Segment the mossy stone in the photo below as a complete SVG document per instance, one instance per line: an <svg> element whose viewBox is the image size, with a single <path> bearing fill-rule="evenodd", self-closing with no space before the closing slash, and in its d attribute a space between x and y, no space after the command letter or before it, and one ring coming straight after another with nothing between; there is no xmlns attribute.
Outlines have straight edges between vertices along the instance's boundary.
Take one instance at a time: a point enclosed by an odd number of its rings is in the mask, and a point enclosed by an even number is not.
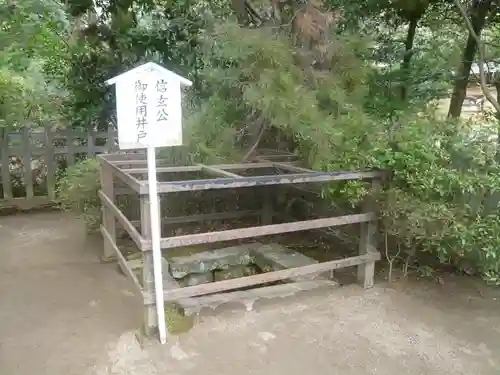
<svg viewBox="0 0 500 375"><path fill-rule="evenodd" d="M194 325L195 320L193 315L186 315L183 308L177 303L173 303L169 302L164 304L165 310L165 320L168 332L175 335L189 331Z"/></svg>

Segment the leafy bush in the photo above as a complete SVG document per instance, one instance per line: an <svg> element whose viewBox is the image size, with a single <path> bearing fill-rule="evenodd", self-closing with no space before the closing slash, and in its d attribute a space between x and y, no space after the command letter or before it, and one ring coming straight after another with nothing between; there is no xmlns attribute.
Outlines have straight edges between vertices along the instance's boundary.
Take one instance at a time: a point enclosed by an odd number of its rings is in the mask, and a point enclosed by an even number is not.
<svg viewBox="0 0 500 375"><path fill-rule="evenodd" d="M382 205L386 230L397 239L398 246L410 254L422 252L430 255L441 263L453 265L470 273L480 274L488 281L500 284L500 221L496 213L500 198L496 192L500 190L500 171L496 159L495 145L487 128L478 135L478 130L459 123L426 118L405 121L404 126L396 132L391 147L373 151L373 165L393 170L393 180L387 185Z"/></svg>
<svg viewBox="0 0 500 375"><path fill-rule="evenodd" d="M63 209L75 213L84 220L89 231L93 231L98 229L101 219L101 206L98 194L100 187L99 164L97 160L93 158L89 158L74 165L67 168L58 181L57 194L58 201Z"/></svg>
<svg viewBox="0 0 500 375"><path fill-rule="evenodd" d="M472 270L491 282L500 283L500 221L495 214L499 199L496 193L500 188L499 168L496 161L496 147L491 137L495 130L471 128L465 124L439 119L428 111L420 114L411 109L383 113L380 106L366 102L374 99L369 96L371 81L364 65L355 55L356 48L363 48L358 43L353 46L348 37L333 37L323 58L323 70L315 70L303 64L287 39L264 28L248 30L226 23L204 37L204 67L199 73L205 90L200 95L203 99L186 121L188 137L197 158L217 160L241 158L241 150L252 144L256 125L261 124L292 139L287 148L296 150L314 170L357 170L369 168L390 169L394 177L384 188L380 203L384 221L384 228L395 243L395 250L399 249L418 258L434 259L442 263L451 263L459 268ZM356 205L366 193L366 187L359 182L337 183L324 191L324 197L339 204L346 202ZM276 139L267 136L266 145L272 147Z"/></svg>

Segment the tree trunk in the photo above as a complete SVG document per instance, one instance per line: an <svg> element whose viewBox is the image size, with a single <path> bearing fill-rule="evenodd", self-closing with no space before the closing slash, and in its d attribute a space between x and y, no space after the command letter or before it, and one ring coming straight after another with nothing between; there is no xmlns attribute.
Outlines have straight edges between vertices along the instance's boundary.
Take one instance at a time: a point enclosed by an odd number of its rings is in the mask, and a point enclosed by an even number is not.
<svg viewBox="0 0 500 375"><path fill-rule="evenodd" d="M474 36L470 33L469 33L462 57L462 61L458 70L453 90L449 108L448 117L455 118L459 118L461 114L463 102L465 98L468 84L471 67L477 50L477 42ZM491 2L487 0L474 0L469 11L471 23L476 34L480 36L485 23Z"/></svg>
<svg viewBox="0 0 500 375"><path fill-rule="evenodd" d="M248 25L249 21L250 21L246 8L245 4L245 0L231 0L231 5L236 14L238 22L241 25Z"/></svg>
<svg viewBox="0 0 500 375"><path fill-rule="evenodd" d="M410 19L405 46L405 53L403 57L402 66L403 80L401 88L401 98L404 102L408 96L408 90L410 82L410 76L411 72L410 67L413 54L413 46L417 28L418 23L420 16L418 17L413 17Z"/></svg>

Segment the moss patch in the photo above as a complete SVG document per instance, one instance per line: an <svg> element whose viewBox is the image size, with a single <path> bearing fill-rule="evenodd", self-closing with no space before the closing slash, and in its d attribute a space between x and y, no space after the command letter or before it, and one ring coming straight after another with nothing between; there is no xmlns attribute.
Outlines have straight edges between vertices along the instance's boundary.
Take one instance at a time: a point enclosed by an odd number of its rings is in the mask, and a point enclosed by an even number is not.
<svg viewBox="0 0 500 375"><path fill-rule="evenodd" d="M175 335L183 333L189 331L194 325L194 315L186 315L183 308L177 303L169 303L164 304L165 310L165 320L168 332Z"/></svg>

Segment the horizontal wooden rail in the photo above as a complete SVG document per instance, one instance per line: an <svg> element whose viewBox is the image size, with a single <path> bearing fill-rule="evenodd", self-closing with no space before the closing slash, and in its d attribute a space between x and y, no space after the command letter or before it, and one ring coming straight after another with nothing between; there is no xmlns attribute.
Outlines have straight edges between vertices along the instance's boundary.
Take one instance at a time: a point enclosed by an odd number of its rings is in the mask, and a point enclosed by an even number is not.
<svg viewBox="0 0 500 375"><path fill-rule="evenodd" d="M303 266L295 268L292 268L229 280L225 280L212 283L199 285L164 291L164 297L165 301L171 301L220 292L242 288L251 286L264 284L270 282L294 278L341 268L349 267L376 261L380 259L380 254L376 252L348 258Z"/></svg>
<svg viewBox="0 0 500 375"><path fill-rule="evenodd" d="M69 128L56 130L50 127L23 126L17 130L3 132L0 136L0 182L1 186L0 199L9 200L13 198L26 200L28 206L36 202L39 197L35 195L39 191L38 187L45 187L44 195L50 200L55 201L56 172L58 168L72 165L82 157L93 157L97 154L111 151L115 149L116 132L111 128L106 132L89 129L77 129ZM17 196L20 190L18 185L13 189L13 175L21 173L23 177L22 181L15 180L17 184L21 183L24 191L23 197ZM64 160L64 165L60 162Z"/></svg>
<svg viewBox="0 0 500 375"><path fill-rule="evenodd" d="M105 173L112 173L114 177L120 179L124 184L132 189L138 193L141 193L141 190L143 190L144 184L136 178L131 175L131 174L126 172L107 160L103 155L98 155L98 159L100 162L102 168L106 169ZM143 194L147 194L147 191L146 192ZM145 189L147 190L147 185Z"/></svg>
<svg viewBox="0 0 500 375"><path fill-rule="evenodd" d="M297 166L291 165L285 163L277 162L273 162L273 165L278 168L283 169L287 171L295 172L300 173L316 173L319 171L316 171L309 169Z"/></svg>
<svg viewBox="0 0 500 375"><path fill-rule="evenodd" d="M219 177L221 176L233 178L242 178L242 176L236 174L222 169L223 168L217 167L204 165L200 165L202 169L202 172L204 172L212 174Z"/></svg>
<svg viewBox="0 0 500 375"><path fill-rule="evenodd" d="M183 166L157 167L157 172L160 173L191 172L201 171L203 167L213 168L213 167L227 171L234 170L245 170L261 168L272 168L274 167L273 163L269 162L265 162L261 163L255 163L233 164L206 165L198 164L200 165ZM121 167L125 172L133 174L146 174L148 170L146 167L136 168L125 168ZM135 160L133 164L129 161L110 161L115 165L119 166L123 165L146 164L146 160ZM157 165L161 165L162 160L157 160Z"/></svg>
<svg viewBox="0 0 500 375"><path fill-rule="evenodd" d="M217 220L234 219L258 216L262 214L262 210L242 210L242 211L202 214L185 216L167 217L162 218L162 224L166 225L173 224L180 224L197 222ZM140 220L131 221L135 226L140 225Z"/></svg>
<svg viewBox="0 0 500 375"><path fill-rule="evenodd" d="M136 276L129 266L128 267L127 261L124 257L114 241L112 240L111 236L105 228L101 224L100 229L105 242L106 240L110 244L114 251L121 269L127 277L129 277L133 282L136 288L137 293L142 296L142 287ZM168 270L165 271L168 272Z"/></svg>
<svg viewBox="0 0 500 375"><path fill-rule="evenodd" d="M165 249L199 244L220 242L225 241L286 233L334 226L338 226L372 221L376 219L376 213L364 213L330 218L326 218L288 223L267 225L247 228L234 229L214 232L192 234L161 239L161 247ZM143 250L151 250L151 242L145 239Z"/></svg>
<svg viewBox="0 0 500 375"><path fill-rule="evenodd" d="M150 242L146 241L139 233L135 227L125 216L119 209L111 200L110 198L106 196L104 192L101 189L98 194L100 198L103 205L110 210L111 213L121 225L129 235L135 244L141 249L147 248L147 246L151 246Z"/></svg>
<svg viewBox="0 0 500 375"><path fill-rule="evenodd" d="M56 147L52 148L52 154L55 155L79 154L89 154L89 147L86 145L82 146L75 146L70 148L65 146L61 147ZM46 153L46 148L45 144L40 146L31 148L30 152L31 156L44 156ZM8 147L8 155L21 155L26 150L22 147ZM94 146L90 149L92 153L100 153L107 152L110 148L106 146Z"/></svg>
<svg viewBox="0 0 500 375"><path fill-rule="evenodd" d="M264 186L288 184L313 183L349 180L358 180L378 178L382 176L381 172L375 171L369 171L367 172L326 172L304 173L281 175L257 176L242 177L237 179L233 178L205 179L201 180L179 181L160 182L158 185L158 192L162 193L188 191L194 191L216 189L233 189L243 187ZM141 194L147 194L147 183L143 183L141 190Z"/></svg>

